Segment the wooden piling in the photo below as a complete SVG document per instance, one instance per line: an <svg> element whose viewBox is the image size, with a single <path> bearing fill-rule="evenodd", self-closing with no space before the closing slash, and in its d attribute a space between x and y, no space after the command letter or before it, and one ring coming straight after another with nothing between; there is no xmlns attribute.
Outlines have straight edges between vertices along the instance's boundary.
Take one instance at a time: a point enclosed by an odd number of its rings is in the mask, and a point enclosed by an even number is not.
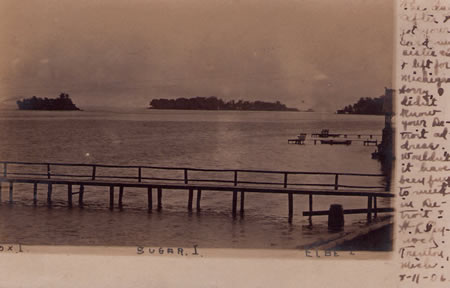
<svg viewBox="0 0 450 288"><path fill-rule="evenodd" d="M312 226L312 220L313 204L313 195L311 194L309 194L309 214L310 212L309 217L309 225Z"/></svg>
<svg viewBox="0 0 450 288"><path fill-rule="evenodd" d="M367 217L367 221L370 223L372 220L371 213L372 215L372 196L368 196L368 204Z"/></svg>
<svg viewBox="0 0 450 288"><path fill-rule="evenodd" d="M79 190L80 188L79 193L79 207L82 208L83 208L84 204L83 202L84 190L84 186L85 185L81 184Z"/></svg>
<svg viewBox="0 0 450 288"><path fill-rule="evenodd" d="M191 211L192 211L193 197L193 189L191 188L189 189L188 202L188 210Z"/></svg>
<svg viewBox="0 0 450 288"><path fill-rule="evenodd" d="M292 223L293 215L293 195L290 191L288 194L288 211L289 209L288 222L291 223Z"/></svg>
<svg viewBox="0 0 450 288"><path fill-rule="evenodd" d="M110 187L110 195L109 208L110 210L114 210L114 187L112 184Z"/></svg>
<svg viewBox="0 0 450 288"><path fill-rule="evenodd" d="M245 196L245 192L241 191L240 194L241 197L240 202L240 212L241 218L244 214L244 208Z"/></svg>
<svg viewBox="0 0 450 288"><path fill-rule="evenodd" d="M374 203L373 201L374 213L374 218L377 218L377 198L375 195L373 198Z"/></svg>
<svg viewBox="0 0 450 288"><path fill-rule="evenodd" d="M148 187L147 189L148 203L148 210L149 212L152 211L153 202L152 195L152 187Z"/></svg>
<svg viewBox="0 0 450 288"><path fill-rule="evenodd" d="M159 187L157 189L157 208L159 212L162 208L162 189L163 188Z"/></svg>
<svg viewBox="0 0 450 288"><path fill-rule="evenodd" d="M12 204L13 204L13 183L11 180L9 183L9 203Z"/></svg>
<svg viewBox="0 0 450 288"><path fill-rule="evenodd" d="M119 189L119 202L118 200L119 209L122 210L123 208L123 198L124 186L120 186Z"/></svg>
<svg viewBox="0 0 450 288"><path fill-rule="evenodd" d="M232 214L234 218L236 216L237 204L237 190L233 190L232 205Z"/></svg>
<svg viewBox="0 0 450 288"><path fill-rule="evenodd" d="M202 191L203 190L199 189L197 191L197 200L196 205L197 211L200 211L201 208L200 207L201 195Z"/></svg>
<svg viewBox="0 0 450 288"><path fill-rule="evenodd" d="M52 191L53 186L50 182L48 185L47 201L47 204L50 205L52 205Z"/></svg>
<svg viewBox="0 0 450 288"><path fill-rule="evenodd" d="M67 196L68 198L68 206L71 207L72 207L73 197L72 188L72 184L68 184ZM35 184L36 186L36 183Z"/></svg>

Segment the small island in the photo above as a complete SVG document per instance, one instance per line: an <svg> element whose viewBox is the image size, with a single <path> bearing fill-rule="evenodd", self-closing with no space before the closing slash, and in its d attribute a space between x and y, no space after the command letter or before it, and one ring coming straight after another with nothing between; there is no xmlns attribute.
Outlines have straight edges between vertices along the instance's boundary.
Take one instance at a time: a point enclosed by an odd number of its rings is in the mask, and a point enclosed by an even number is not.
<svg viewBox="0 0 450 288"><path fill-rule="evenodd" d="M355 114L378 115L384 115L383 107L384 105L384 100L385 96L384 95L376 98L370 98L368 97L364 98L360 98L356 104L350 105L347 106L342 109L336 111L337 114Z"/></svg>
<svg viewBox="0 0 450 288"><path fill-rule="evenodd" d="M180 98L174 99L153 99L150 103L149 109L168 109L191 110L228 110L251 111L300 111L295 108L290 108L278 101L271 103L273 102L253 101L255 102L241 100L237 101L233 100L226 102L216 97L210 97Z"/></svg>
<svg viewBox="0 0 450 288"><path fill-rule="evenodd" d="M21 100L17 101L17 103L19 110L62 110L67 111L80 110L72 101L69 97L69 94L61 93L58 98L53 99L45 98L39 98L35 96Z"/></svg>

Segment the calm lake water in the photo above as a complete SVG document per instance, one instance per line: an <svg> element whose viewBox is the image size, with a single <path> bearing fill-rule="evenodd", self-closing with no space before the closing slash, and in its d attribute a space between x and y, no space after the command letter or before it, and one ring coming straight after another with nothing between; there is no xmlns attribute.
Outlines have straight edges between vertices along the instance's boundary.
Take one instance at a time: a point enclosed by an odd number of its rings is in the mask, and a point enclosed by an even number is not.
<svg viewBox="0 0 450 288"><path fill-rule="evenodd" d="M8 161L83 163L206 168L275 170L330 172L381 173L379 162L370 158L375 146L366 147L359 143L351 145L287 145L287 139L294 138L300 133L314 133L326 128L332 133L367 134L381 134L385 117L361 115L339 115L324 113L278 112L207 111L171 111L138 109L134 110L57 112L31 111L0 111L0 160ZM306 228L308 218L301 215L307 208L307 196L294 196L294 223L287 224L287 195L247 194L245 217L233 220L231 216L231 193L205 191L202 195L202 212L189 214L187 210L187 191L163 191L163 211L150 213L146 212L146 189L129 189L124 192L124 211L109 211L109 189L87 187L85 191L85 209L66 209L66 187L56 185L54 189L54 208L46 208L46 187L39 187L37 208L32 206L32 185L15 185L15 206L7 205L7 186L3 186L3 202L0 208L0 241L33 244L110 245L185 246L197 244L201 247L294 248L327 236L326 216L313 217L313 229ZM331 203L340 203L346 208L363 208L368 204L365 197L348 198L317 196L314 201L314 209L328 209ZM342 183L382 186L382 178L372 178L342 177ZM365 221L365 214L346 217L346 230ZM300 175L297 181L311 181L334 184L333 175L304 179ZM119 171L98 169L101 175L117 174ZM242 175L249 180L256 180L256 175ZM233 179L231 175L208 175ZM143 176L158 176L149 171ZM379 207L390 204L380 200Z"/></svg>

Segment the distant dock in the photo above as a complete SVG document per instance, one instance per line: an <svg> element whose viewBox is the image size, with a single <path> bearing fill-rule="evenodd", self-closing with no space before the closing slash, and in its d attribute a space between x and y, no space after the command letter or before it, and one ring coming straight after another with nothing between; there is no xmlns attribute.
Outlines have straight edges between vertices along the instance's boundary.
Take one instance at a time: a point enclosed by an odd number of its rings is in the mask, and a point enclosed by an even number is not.
<svg viewBox="0 0 450 288"><path fill-rule="evenodd" d="M8 204L14 204L14 183L27 183L31 185L30 201L36 206L39 200L37 196L38 185L45 185L47 189L46 204L51 206L54 193L67 193L67 207L74 207L74 195L78 196L78 206L82 209L84 202L85 186L105 187L109 192L109 209L113 210L116 206L116 196L118 208L122 210L126 189L137 188L144 190L147 195L147 208L150 213L153 209L153 191L157 193L156 206L159 211L163 206L163 190L175 190L180 192L187 191L187 211L193 211L194 191L196 191L196 210L200 213L202 193L206 191L223 192L232 192L232 216L236 217L237 213L238 193L240 194L240 216L244 215L246 193L262 193L283 194L287 196L288 220L292 224L294 210L293 203L293 195L308 195L309 210L303 212L303 216L308 216L310 225L312 225L312 216L329 215L329 211L313 211L313 198L323 196L360 197L367 197L367 208L342 210L344 214L367 214L368 223L379 213L393 212L392 208L377 208L377 198L392 198L394 194L387 192L387 188L383 186L355 185L344 184L339 180L343 177L363 177L367 178L376 177L381 178L385 175L374 174L315 172L252 170L208 169L169 167L116 165L89 164L12 162L2 161L3 169L0 178L0 198L3 183L8 184L9 198ZM296 175L322 175L334 180L330 183L302 183L287 180ZM271 181L250 181L240 178L245 175L279 176L279 180ZM188 176L192 173L199 172L222 174L227 177L220 179L216 179L208 177ZM163 177L157 177L149 175L156 170L169 172L171 176ZM67 185L67 191L54 191L53 185ZM115 171L121 171L120 175L112 175L111 168Z"/></svg>
<svg viewBox="0 0 450 288"><path fill-rule="evenodd" d="M329 129L324 129L319 133L313 133L309 134L307 133L302 133L296 138L288 139L288 144L306 145L306 142L312 143L315 145L319 144L338 145L350 145L355 142L361 143L365 146L376 146L382 141L377 139L383 135L369 134L358 134L336 133L329 133Z"/></svg>

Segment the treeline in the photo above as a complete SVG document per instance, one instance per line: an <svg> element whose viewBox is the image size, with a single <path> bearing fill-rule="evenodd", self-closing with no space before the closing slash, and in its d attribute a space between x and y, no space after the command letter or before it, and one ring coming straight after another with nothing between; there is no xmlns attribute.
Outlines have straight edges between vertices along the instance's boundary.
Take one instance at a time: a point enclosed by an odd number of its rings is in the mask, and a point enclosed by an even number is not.
<svg viewBox="0 0 450 288"><path fill-rule="evenodd" d="M195 110L242 110L265 111L299 111L295 108L289 108L285 105L277 101L273 103L271 102L255 101L253 102L240 100L238 101L233 100L226 102L216 97L196 97L194 98L161 99L153 99L150 103L149 109L172 109Z"/></svg>
<svg viewBox="0 0 450 288"><path fill-rule="evenodd" d="M346 106L343 109L337 110L336 114L361 114L380 115L384 114L383 108L385 95L375 98L370 98L368 97L364 98L360 98L355 104Z"/></svg>
<svg viewBox="0 0 450 288"><path fill-rule="evenodd" d="M71 100L68 94L61 93L59 97L54 99L44 98L39 98L35 96L21 100L17 101L18 108L21 110L80 110Z"/></svg>

